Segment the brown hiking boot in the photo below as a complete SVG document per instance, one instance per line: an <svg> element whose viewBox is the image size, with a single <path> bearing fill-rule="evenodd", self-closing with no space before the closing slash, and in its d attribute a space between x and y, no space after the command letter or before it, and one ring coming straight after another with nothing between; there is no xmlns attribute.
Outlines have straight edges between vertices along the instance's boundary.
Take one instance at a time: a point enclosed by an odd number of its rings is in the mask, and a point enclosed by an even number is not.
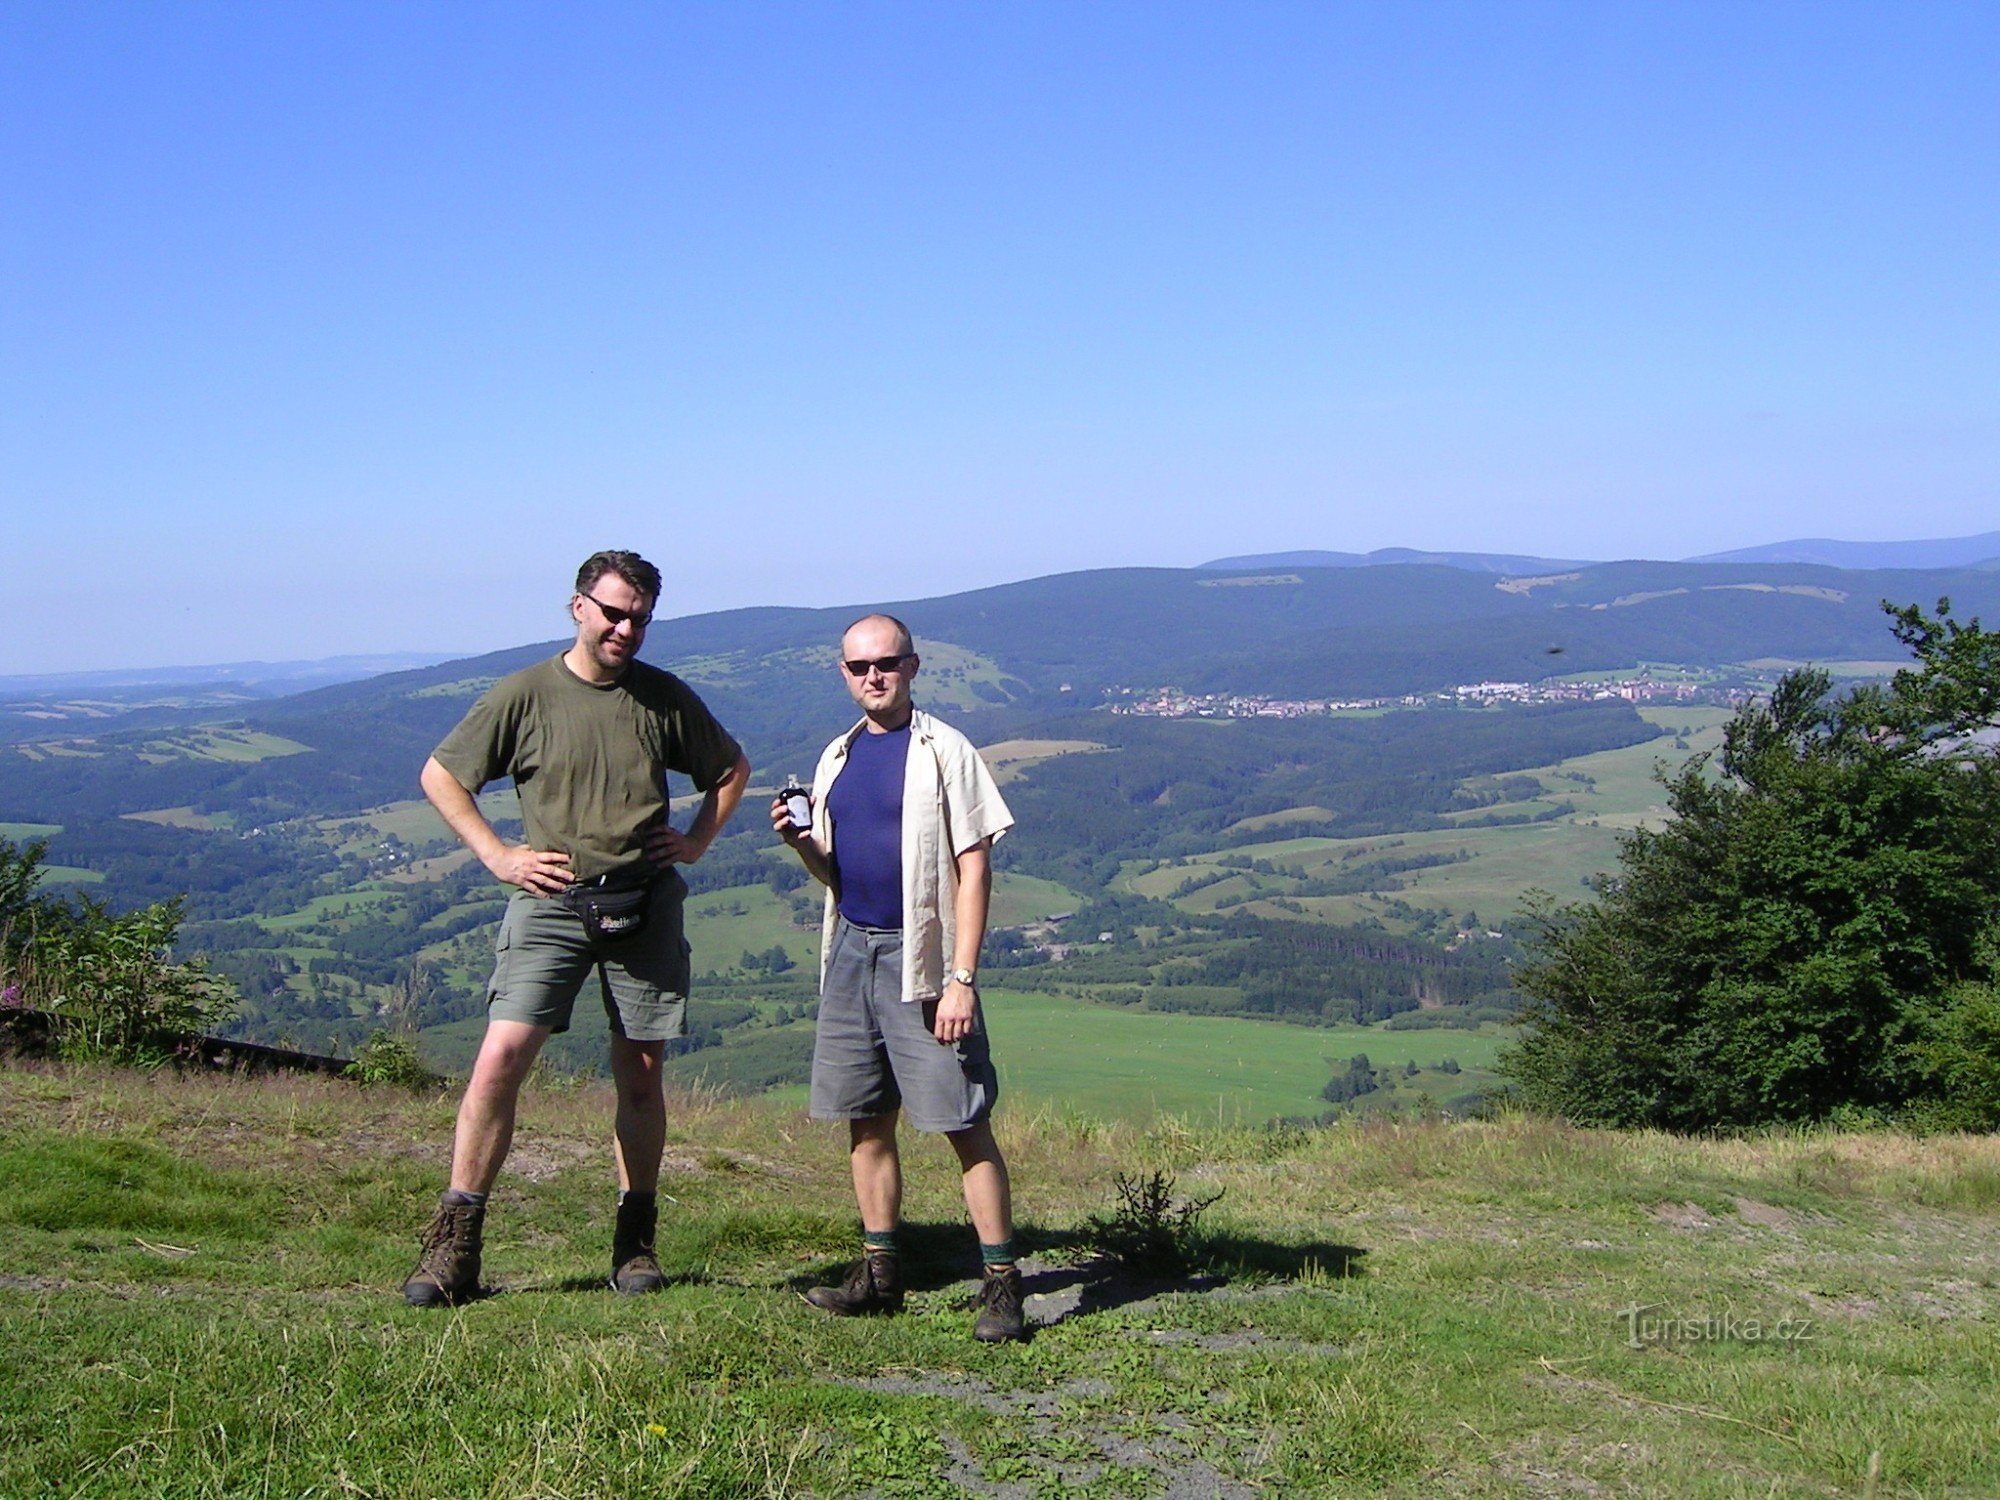
<svg viewBox="0 0 2000 1500"><path fill-rule="evenodd" d="M1002 1268L987 1268L978 1298L979 1310L973 1330L975 1339L986 1342L1020 1341L1026 1338L1022 1297L1022 1277L1017 1267L1009 1266Z"/></svg>
<svg viewBox="0 0 2000 1500"><path fill-rule="evenodd" d="M636 1295L664 1288L665 1279L655 1253L654 1242L657 1226L657 1200L650 1196L642 1200L626 1197L618 1205L612 1260L611 1287L621 1295Z"/></svg>
<svg viewBox="0 0 2000 1500"><path fill-rule="evenodd" d="M407 1302L414 1307L452 1304L472 1298L479 1290L484 1204L441 1201L424 1235L419 1262L402 1287Z"/></svg>
<svg viewBox="0 0 2000 1500"><path fill-rule="evenodd" d="M815 1307L842 1316L897 1313L903 1309L904 1300L899 1257L893 1252L868 1251L853 1265L841 1287L814 1287L805 1292L806 1300Z"/></svg>

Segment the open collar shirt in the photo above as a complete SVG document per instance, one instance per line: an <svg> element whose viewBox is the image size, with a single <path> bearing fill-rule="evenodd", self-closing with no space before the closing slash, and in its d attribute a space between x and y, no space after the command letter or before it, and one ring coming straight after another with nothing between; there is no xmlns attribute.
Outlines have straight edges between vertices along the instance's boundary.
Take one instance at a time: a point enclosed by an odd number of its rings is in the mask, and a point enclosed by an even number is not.
<svg viewBox="0 0 2000 1500"><path fill-rule="evenodd" d="M906 761L901 837L903 921L903 967L901 997L905 1002L933 999L942 994L954 946L958 856L986 840L998 840L1013 824L1012 816L982 758L964 735L921 710L912 710L910 750ZM868 727L865 718L831 742L822 754L814 775L813 835L831 857L837 835L828 811L828 792L845 767L851 744ZM829 888L825 901L821 948L821 979L824 983L837 925L837 894Z"/></svg>

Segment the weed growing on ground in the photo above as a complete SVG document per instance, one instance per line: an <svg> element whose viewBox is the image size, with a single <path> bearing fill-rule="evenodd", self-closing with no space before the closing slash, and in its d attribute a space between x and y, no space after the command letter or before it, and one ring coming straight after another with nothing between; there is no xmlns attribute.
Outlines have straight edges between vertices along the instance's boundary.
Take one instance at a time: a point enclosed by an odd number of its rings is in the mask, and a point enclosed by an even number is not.
<svg viewBox="0 0 2000 1500"><path fill-rule="evenodd" d="M1201 1250L1196 1224L1202 1213L1225 1196L1222 1188L1206 1196L1182 1200L1174 1199L1175 1179L1166 1172L1158 1170L1135 1177L1118 1172L1113 1181L1117 1202L1108 1213L1090 1216L1083 1228L1084 1239L1092 1249L1109 1256L1134 1275L1159 1278L1182 1275L1200 1262Z"/></svg>

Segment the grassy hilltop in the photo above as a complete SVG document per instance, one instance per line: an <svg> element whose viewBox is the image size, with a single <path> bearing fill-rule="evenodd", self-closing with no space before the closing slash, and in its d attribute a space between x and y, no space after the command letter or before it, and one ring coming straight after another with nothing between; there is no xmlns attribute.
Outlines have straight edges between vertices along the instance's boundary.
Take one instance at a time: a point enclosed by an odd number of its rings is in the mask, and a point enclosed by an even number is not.
<svg viewBox="0 0 2000 1500"><path fill-rule="evenodd" d="M1017 1097L1000 1122L1018 1182L1035 1338L1024 1348L983 1348L969 1338L970 1240L941 1148L911 1152L912 1312L897 1320L835 1323L804 1307L796 1289L836 1273L853 1240L842 1140L777 1102L692 1095L674 1100L661 1251L673 1284L660 1296L623 1302L600 1288L609 1233L608 1096L598 1084L551 1083L527 1095L521 1138L489 1223L488 1298L454 1311L412 1312L395 1295L447 1154L453 1098L315 1080L240 1080L0 1067L0 1495L105 1497L1118 1496L1378 1495L1979 1496L2000 1490L1994 1392L2000 1372L2000 1140L1808 1133L1718 1141L1577 1131L1544 1122L1367 1123L1313 1133L1200 1127L1170 1117L1143 1131ZM1224 1195L1197 1220L1190 1273L1164 1282L1121 1277L1088 1258L1089 1219L1112 1212L1114 1177L1172 1173L1182 1195Z"/></svg>

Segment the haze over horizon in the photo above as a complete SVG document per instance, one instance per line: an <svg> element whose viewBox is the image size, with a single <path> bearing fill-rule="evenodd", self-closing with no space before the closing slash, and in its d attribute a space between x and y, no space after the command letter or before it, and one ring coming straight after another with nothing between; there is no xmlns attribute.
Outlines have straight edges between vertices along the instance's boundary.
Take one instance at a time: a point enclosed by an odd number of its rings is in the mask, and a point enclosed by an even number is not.
<svg viewBox="0 0 2000 1500"><path fill-rule="evenodd" d="M929 596L1057 572L1305 549L1682 558L1799 537L1896 540L1990 532L2000 511L2000 298L1987 251L2000 227L2000 140L1989 124L2000 12L1986 7L1661 8L1307 5L804 9L333 4L304 8L85 7L26 0L0 13L0 272L15 295L0 328L0 499L9 606L0 675L429 650L465 654L561 635L568 572L597 546L636 546L669 574L663 613Z"/></svg>

